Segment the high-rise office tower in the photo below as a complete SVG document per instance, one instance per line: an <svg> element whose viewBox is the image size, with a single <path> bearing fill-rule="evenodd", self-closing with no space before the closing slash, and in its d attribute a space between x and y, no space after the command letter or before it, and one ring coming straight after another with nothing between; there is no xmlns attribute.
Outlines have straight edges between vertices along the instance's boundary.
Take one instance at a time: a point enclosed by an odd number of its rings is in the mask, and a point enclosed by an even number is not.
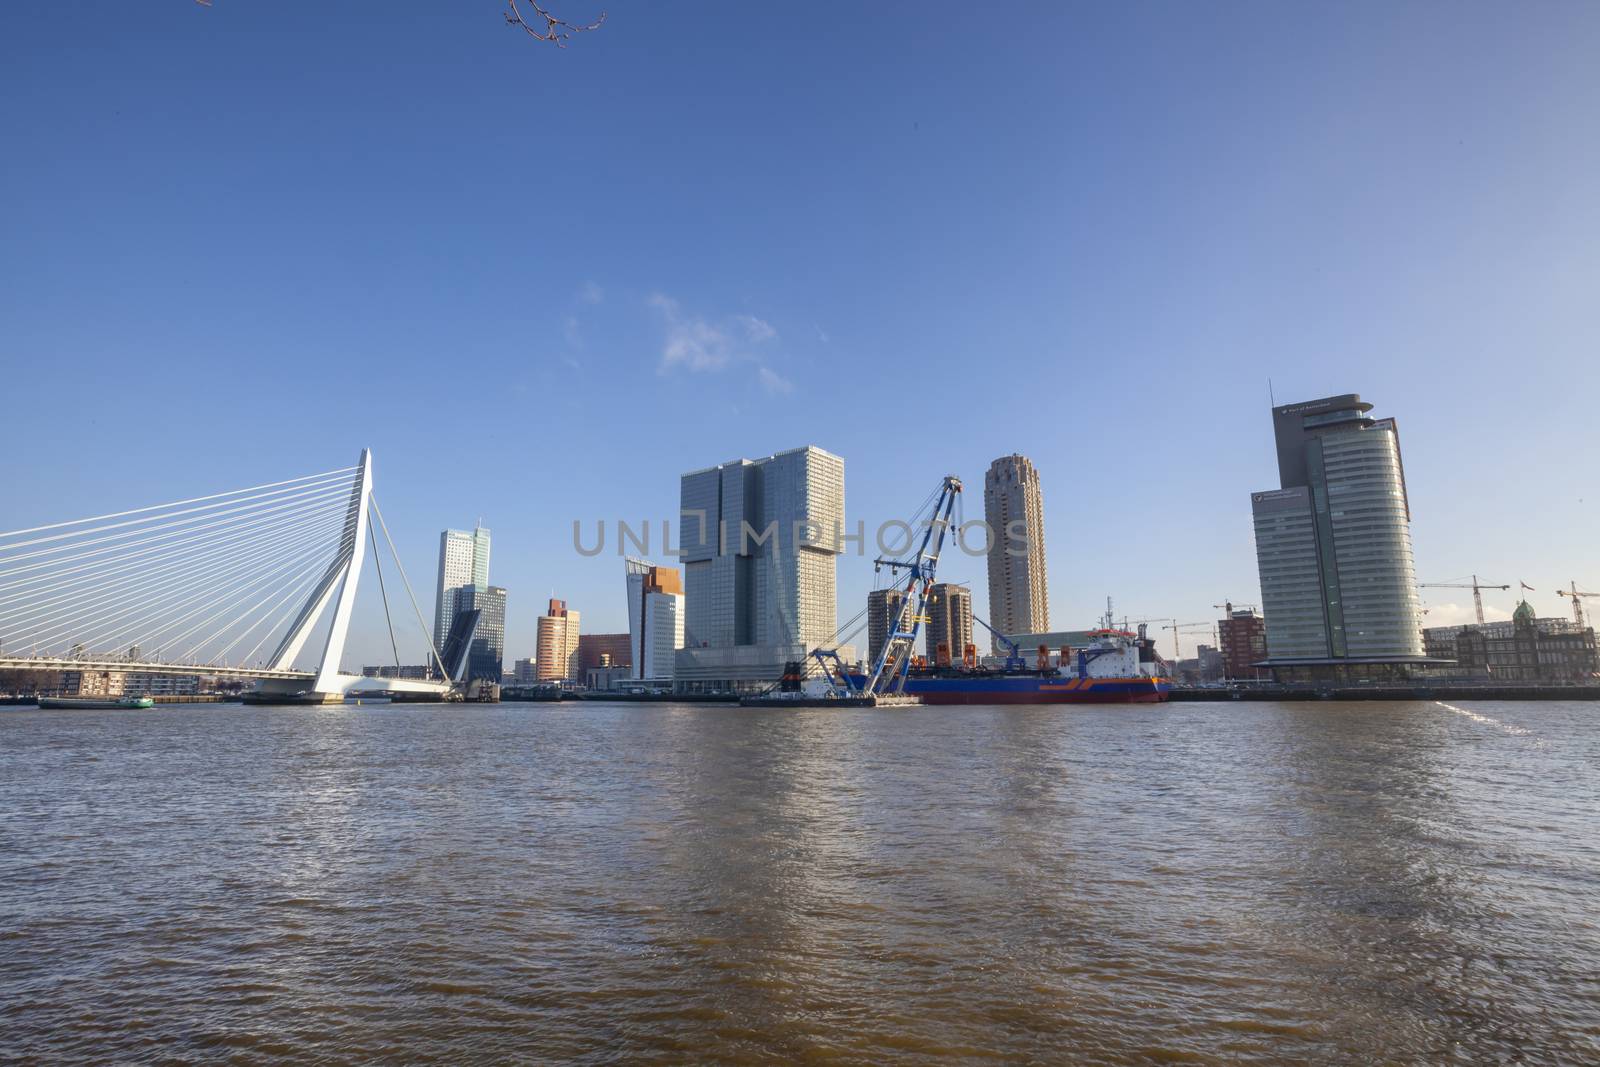
<svg viewBox="0 0 1600 1067"><path fill-rule="evenodd" d="M836 558L843 546L844 460L821 449L809 445L753 461L739 460L683 475L681 483L680 545L684 563L685 649L678 662L691 672L697 685L737 685L775 679L787 659L803 658L808 649L833 642L837 625ZM718 649L759 649L726 656L689 653Z"/></svg>
<svg viewBox="0 0 1600 1067"><path fill-rule="evenodd" d="M966 646L973 642L973 630L971 592L966 586L953 583L936 583L930 588L927 607L926 640L927 658L930 663L940 666L939 647L944 645L952 662L960 662Z"/></svg>
<svg viewBox="0 0 1600 1067"><path fill-rule="evenodd" d="M502 587L469 585L455 592L456 612L479 611L480 615L467 656L466 681L491 681L499 683L502 679L506 604L506 590Z"/></svg>
<svg viewBox="0 0 1600 1067"><path fill-rule="evenodd" d="M1049 631L1042 495L1038 473L1028 458L1015 454L995 459L986 473L984 491L985 517L993 535L988 559L989 621L997 632L1009 635ZM991 643L996 653L1001 647L996 637Z"/></svg>
<svg viewBox="0 0 1600 1067"><path fill-rule="evenodd" d="M868 596L868 667L875 665L893 627L899 619L905 599L904 590L895 587L872 590Z"/></svg>
<svg viewBox="0 0 1600 1067"><path fill-rule="evenodd" d="M581 675L579 656L579 612L569 610L563 600L549 599L546 613L537 619L535 660L537 678L541 681L577 680Z"/></svg>
<svg viewBox="0 0 1600 1067"><path fill-rule="evenodd" d="M628 600L630 653L634 679L670 682L674 676L674 655L684 644L685 621L683 583L678 568L657 566L644 560L628 558L625 565Z"/></svg>
<svg viewBox="0 0 1600 1067"><path fill-rule="evenodd" d="M447 636L456 610L456 593L470 584L487 589L490 551L490 531L482 527L480 522L473 531L446 530L441 533L434 631L434 645L441 648Z"/></svg>
<svg viewBox="0 0 1600 1067"><path fill-rule="evenodd" d="M1268 655L1274 666L1307 668L1313 675L1353 664L1367 664L1369 676L1377 665L1414 662L1423 656L1420 613L1409 527L1410 515L1396 421L1369 417L1372 406L1353 393L1272 409L1281 489L1251 494Z"/></svg>

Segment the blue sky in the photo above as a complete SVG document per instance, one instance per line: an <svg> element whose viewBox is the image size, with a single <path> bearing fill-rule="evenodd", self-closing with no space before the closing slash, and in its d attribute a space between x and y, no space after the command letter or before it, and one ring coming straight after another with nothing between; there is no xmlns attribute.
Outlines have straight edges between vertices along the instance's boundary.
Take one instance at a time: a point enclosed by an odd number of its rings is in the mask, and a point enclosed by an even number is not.
<svg viewBox="0 0 1600 1067"><path fill-rule="evenodd" d="M1355 390L1401 421L1420 577L1528 580L1542 615L1566 610L1549 590L1572 579L1600 590L1594 551L1600 452L1600 8L1590 5L1296 5L614 4L605 27L560 52L512 32L494 0L358 5L12 4L1 9L0 330L8 447L0 530L341 467L373 448L379 498L418 592L431 597L438 530L482 520L494 530L493 580L511 590L508 658L531 654L534 616L552 592L584 612L586 630L625 629L620 560L573 553L572 520L670 517L683 470L812 442L846 457L849 515L871 521L913 508L947 471L978 485L990 459L1017 450L1035 459L1045 486L1052 623L1084 625L1111 594L1129 615L1205 620L1222 599L1257 600L1247 493L1276 485L1266 382L1283 402ZM382 659L388 641L367 596L348 662ZM851 614L871 584L870 564L840 564L841 614ZM1471 597L1434 589L1430 620L1462 621ZM946 567L973 582L984 611L981 568Z"/></svg>

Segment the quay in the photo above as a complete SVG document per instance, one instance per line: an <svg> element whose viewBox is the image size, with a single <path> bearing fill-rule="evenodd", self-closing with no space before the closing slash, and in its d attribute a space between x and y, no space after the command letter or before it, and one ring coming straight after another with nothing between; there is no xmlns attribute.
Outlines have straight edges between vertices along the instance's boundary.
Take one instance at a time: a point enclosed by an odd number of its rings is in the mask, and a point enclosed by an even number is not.
<svg viewBox="0 0 1600 1067"><path fill-rule="evenodd" d="M1173 687L1168 694L1169 701L1187 702L1258 701L1347 701L1466 700L1600 701L1600 685L1430 685L1420 684L1411 686L1352 686L1332 687L1288 686L1208 687Z"/></svg>

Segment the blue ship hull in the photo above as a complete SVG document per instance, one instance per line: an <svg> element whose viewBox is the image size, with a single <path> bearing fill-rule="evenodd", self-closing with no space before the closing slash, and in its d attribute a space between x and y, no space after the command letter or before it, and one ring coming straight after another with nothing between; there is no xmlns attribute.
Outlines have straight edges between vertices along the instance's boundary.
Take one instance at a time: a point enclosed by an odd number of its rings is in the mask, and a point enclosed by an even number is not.
<svg viewBox="0 0 1600 1067"><path fill-rule="evenodd" d="M920 697L927 705L988 704L1128 703L1149 703L1166 701L1170 687L1168 679L1140 677L1116 678L1078 678L1032 673L980 673L920 674L913 672L906 679L903 692ZM859 686L866 682L863 676L852 676L853 682Z"/></svg>

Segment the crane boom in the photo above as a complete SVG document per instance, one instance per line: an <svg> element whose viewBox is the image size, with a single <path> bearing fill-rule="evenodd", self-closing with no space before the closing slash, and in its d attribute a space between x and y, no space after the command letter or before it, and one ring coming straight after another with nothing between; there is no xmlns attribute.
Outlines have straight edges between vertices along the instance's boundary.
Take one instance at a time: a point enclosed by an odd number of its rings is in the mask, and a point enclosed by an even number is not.
<svg viewBox="0 0 1600 1067"><path fill-rule="evenodd" d="M1575 582L1570 582L1570 590L1556 590L1559 596L1571 598L1574 617L1575 622L1580 630L1585 628L1585 620L1581 604L1582 598L1596 596L1600 596L1600 593L1577 590Z"/></svg>
<svg viewBox="0 0 1600 1067"><path fill-rule="evenodd" d="M1484 624L1485 620L1481 591L1487 589L1509 590L1511 587L1507 584L1481 583L1475 573L1468 582L1418 583L1418 588L1468 588L1473 589L1476 618L1478 625Z"/></svg>
<svg viewBox="0 0 1600 1067"><path fill-rule="evenodd" d="M900 572L906 572L900 603L883 646L863 686L863 692L872 695L901 692L913 658L913 651L922 623L927 617L927 601L957 498L962 491L960 478L950 475L944 478L915 556L908 559L875 559L875 567L890 567L897 585L900 581ZM817 649L813 654L821 663L827 653Z"/></svg>
<svg viewBox="0 0 1600 1067"><path fill-rule="evenodd" d="M1025 667L1025 663L1020 653L1020 647L1009 637L1001 633L987 621L974 613L973 619L990 632L1007 649L1006 670L1021 669Z"/></svg>

